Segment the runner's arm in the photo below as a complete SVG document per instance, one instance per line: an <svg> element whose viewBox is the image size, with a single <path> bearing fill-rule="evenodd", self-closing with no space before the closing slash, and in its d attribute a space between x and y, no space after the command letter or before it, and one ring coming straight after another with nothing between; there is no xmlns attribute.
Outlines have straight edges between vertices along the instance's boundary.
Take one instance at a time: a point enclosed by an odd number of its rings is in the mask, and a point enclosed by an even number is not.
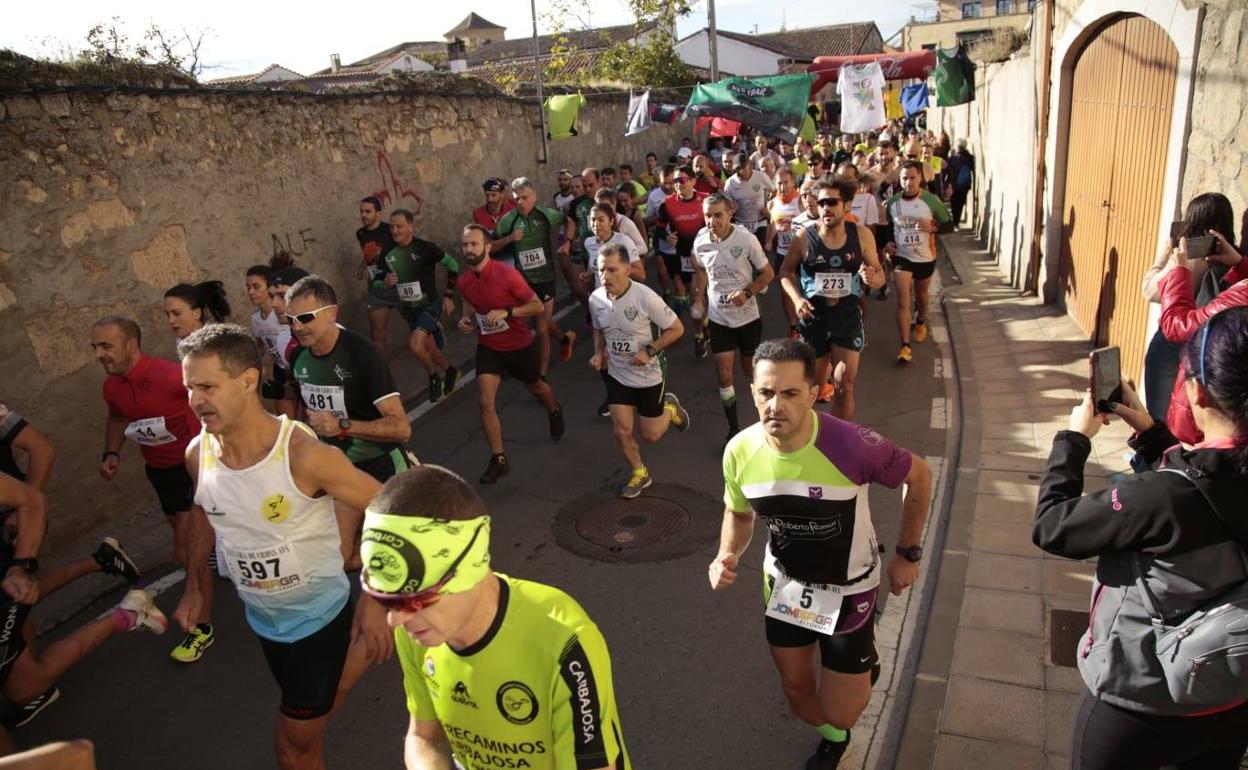
<svg viewBox="0 0 1248 770"><path fill-rule="evenodd" d="M932 496L932 476L930 468L922 457L911 453L910 468L902 484L903 496L902 517L898 539L898 544L904 546L921 544L924 527Z"/></svg>
<svg viewBox="0 0 1248 770"><path fill-rule="evenodd" d="M758 273L751 282L746 286L750 297L755 296L765 289L776 277L774 269L756 238L750 237L750 258L751 265Z"/></svg>
<svg viewBox="0 0 1248 770"><path fill-rule="evenodd" d="M17 514L18 528L16 541L13 555L17 558L33 558L37 556L46 527L46 502L44 496L37 487L0 472L0 505L14 508Z"/></svg>
<svg viewBox="0 0 1248 770"><path fill-rule="evenodd" d="M435 720L418 720L413 716L410 720L409 728L406 734L404 756L406 770L453 770L451 746L440 723Z"/></svg>
<svg viewBox="0 0 1248 770"><path fill-rule="evenodd" d="M806 246L806 237L800 237L793 240L780 268L780 282L783 290L789 297L795 307L799 307L802 303L809 300L802 294L797 274L798 268L805 256Z"/></svg>
<svg viewBox="0 0 1248 770"><path fill-rule="evenodd" d="M119 455L121 449L124 444L126 421L120 416L113 414L110 409L107 419L105 437L105 451L114 453Z"/></svg>
<svg viewBox="0 0 1248 770"><path fill-rule="evenodd" d="M511 308L511 316L519 318L534 317L540 315L544 310L544 305L536 294L531 294L528 300L522 304Z"/></svg>
<svg viewBox="0 0 1248 770"><path fill-rule="evenodd" d="M598 628L591 623L580 627L559 652L557 677L552 690L551 720L554 766L560 768L585 768L589 770L610 770L624 766L617 714L609 653L604 639Z"/></svg>
<svg viewBox="0 0 1248 770"><path fill-rule="evenodd" d="M692 305L705 304L706 291L709 283L709 278L705 269L694 255L691 259L695 267L694 277L691 298Z"/></svg>
<svg viewBox="0 0 1248 770"><path fill-rule="evenodd" d="M18 433L12 442L12 446L21 449L27 453L26 483L39 490L43 490L50 475L52 466L56 453L55 448L47 438L31 425L27 423Z"/></svg>
<svg viewBox="0 0 1248 770"><path fill-rule="evenodd" d="M375 420L351 420L351 426L346 432L347 436L367 440L400 443L406 443L411 437L411 427L407 420L400 397L396 394L389 394L374 404L382 416Z"/></svg>
<svg viewBox="0 0 1248 770"><path fill-rule="evenodd" d="M186 569L185 589L174 614L174 621L187 632L198 624L202 600L202 586L212 580L210 569L208 565L209 554L214 547L215 539L212 527L202 507L198 504L193 504L189 513L189 527L187 551L187 565L195 565ZM188 443L185 455L186 470L197 488L198 481L200 436Z"/></svg>
<svg viewBox="0 0 1248 770"><path fill-rule="evenodd" d="M721 530L719 556L730 554L739 559L748 548L752 538L755 515L752 509L741 512L732 510L731 506L726 505Z"/></svg>
<svg viewBox="0 0 1248 770"><path fill-rule="evenodd" d="M296 430L291 433L291 471L297 486L306 495L313 496L322 491L331 496L353 510L353 515L360 520L355 522L357 530L364 511L382 486L379 482L353 465L342 451L331 445L323 443L305 431Z"/></svg>
<svg viewBox="0 0 1248 770"><path fill-rule="evenodd" d="M862 224L856 224L860 245L863 255L863 260L866 265L874 268L874 272L868 285L870 289L877 289L883 286L886 280L885 272L878 255L874 236L871 228Z"/></svg>

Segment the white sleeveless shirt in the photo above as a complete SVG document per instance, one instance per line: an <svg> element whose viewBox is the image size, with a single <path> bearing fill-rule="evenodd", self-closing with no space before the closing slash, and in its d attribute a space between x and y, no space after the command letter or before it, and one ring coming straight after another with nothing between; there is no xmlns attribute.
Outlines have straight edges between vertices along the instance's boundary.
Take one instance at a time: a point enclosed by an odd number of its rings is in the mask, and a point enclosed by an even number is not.
<svg viewBox="0 0 1248 770"><path fill-rule="evenodd" d="M216 533L220 554L245 606L248 622L258 635L277 642L294 642L319 630L336 617L348 600L349 584L345 574L333 498L328 495L313 498L301 493L292 478L289 459L290 436L296 428L315 436L308 426L281 416L278 439L266 457L249 468L234 470L222 463L218 437L203 431L200 436L199 471L194 503L202 507Z"/></svg>

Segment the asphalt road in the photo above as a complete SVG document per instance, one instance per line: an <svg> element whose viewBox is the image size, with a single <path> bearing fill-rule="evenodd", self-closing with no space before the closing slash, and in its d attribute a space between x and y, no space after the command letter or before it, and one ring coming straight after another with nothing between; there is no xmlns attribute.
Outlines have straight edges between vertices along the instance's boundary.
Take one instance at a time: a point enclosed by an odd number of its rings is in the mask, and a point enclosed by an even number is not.
<svg viewBox="0 0 1248 770"><path fill-rule="evenodd" d="M493 515L493 554L496 570L561 587L581 602L602 629L610 647L625 739L637 768L799 768L817 740L815 734L789 713L765 648L760 601L761 527L744 561L738 584L717 594L707 586L706 566L715 554L722 492L719 454L726 427L717 394L712 361L693 358L691 339L682 340L670 358L670 386L693 415L692 428L642 449L657 484L640 499L663 498L683 504L693 523L669 548L685 552L659 561L617 564L584 557L562 547L555 537L577 538L562 521L587 505L607 499L628 474L607 420L593 414L602 397L601 379L585 365L592 347L583 334L570 363L553 365L550 379L569 422L562 442L549 442L545 412L516 381L504 382L498 404L513 472L495 486L479 488ZM167 657L178 635L129 634L111 640L61 680L62 699L14 736L20 748L58 739L85 737L95 742L100 768L250 769L274 767L270 728L279 695L232 588L221 580L215 610L217 641L200 662L181 666ZM869 301L868 340L859 380L858 420L923 456L943 455L946 431L932 427L933 398L944 396L942 381L932 375L939 351L931 341L915 346L912 364L897 366L892 296L887 302ZM333 768L402 768L402 735L407 722L398 663L392 660L368 673L333 721L327 741L327 762ZM478 421L474 384L470 383L416 420L411 446L423 461L445 465L475 482L489 454ZM873 487L870 500L878 536L891 553L900 517L900 491ZM785 333L777 286L763 297L767 335ZM743 425L757 421L745 382L737 383ZM182 588L178 583L158 597L159 605L171 614ZM108 607L103 601L53 633L58 636ZM583 311L576 309L563 320L564 327L583 331Z"/></svg>

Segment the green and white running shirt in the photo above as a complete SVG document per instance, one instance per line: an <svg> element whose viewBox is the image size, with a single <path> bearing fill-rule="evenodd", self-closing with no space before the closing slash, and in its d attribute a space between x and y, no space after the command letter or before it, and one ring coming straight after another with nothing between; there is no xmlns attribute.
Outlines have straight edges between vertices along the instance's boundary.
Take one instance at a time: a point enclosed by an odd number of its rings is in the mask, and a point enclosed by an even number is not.
<svg viewBox="0 0 1248 770"><path fill-rule="evenodd" d="M401 627L395 629L396 648L403 673L408 710L416 720L440 722L451 746L457 766L467 770L496 770L500 768L532 768L536 770L581 770L608 767L630 770L632 766L623 744L606 643L598 629L579 604L559 589L498 574L500 583L499 610L485 637L467 649L456 651L445 644L429 649L410 638Z"/></svg>
<svg viewBox="0 0 1248 770"><path fill-rule="evenodd" d="M634 388L647 388L663 383L666 372L666 359L662 351L645 366L633 366L631 362L637 353L656 340L676 319L675 314L657 293L644 284L631 280L628 289L619 297L613 298L608 295L606 287L600 286L589 297L589 308L594 328L602 332L605 338L609 374L622 384Z"/></svg>
<svg viewBox="0 0 1248 770"><path fill-rule="evenodd" d="M878 549L868 504L868 485L875 482L894 489L904 481L912 464L912 455L868 428L816 411L811 439L805 446L791 453L778 452L767 443L762 423L756 423L737 434L724 449L723 464L726 507L737 513L752 510L764 520L769 531L768 549L783 574L801 582L853 587L854 593L868 590L879 585Z"/></svg>

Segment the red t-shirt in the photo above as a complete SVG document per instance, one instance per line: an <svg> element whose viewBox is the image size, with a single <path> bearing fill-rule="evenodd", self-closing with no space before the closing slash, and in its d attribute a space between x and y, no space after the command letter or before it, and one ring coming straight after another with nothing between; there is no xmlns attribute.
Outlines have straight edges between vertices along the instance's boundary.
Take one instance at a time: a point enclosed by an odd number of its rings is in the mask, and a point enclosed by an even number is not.
<svg viewBox="0 0 1248 770"><path fill-rule="evenodd" d="M478 344L490 349L503 352L522 349L533 343L533 336L525 319L512 317L507 319L495 330L488 330L483 319L491 310L511 308L523 305L536 295L520 272L513 268L492 259L479 273L473 269L465 269L458 275L457 286L463 297L475 311L478 330Z"/></svg>
<svg viewBox="0 0 1248 770"><path fill-rule="evenodd" d="M140 451L147 465L161 469L183 464L187 445L201 431L201 424L190 407L180 364L142 354L139 360L127 375L109 375L103 383L103 395L111 416L127 421L127 437L140 445Z"/></svg>
<svg viewBox="0 0 1248 770"><path fill-rule="evenodd" d="M484 227L493 235L496 231L498 221L507 213L512 210L515 206L514 200L504 200L497 215L491 214L485 204L473 210L473 222Z"/></svg>
<svg viewBox="0 0 1248 770"><path fill-rule="evenodd" d="M678 235L677 253L683 256L691 255L693 243L698 233L705 225L703 202L707 196L697 191L691 200L682 200L679 193L668 195L661 206L656 218L659 226L674 231Z"/></svg>

